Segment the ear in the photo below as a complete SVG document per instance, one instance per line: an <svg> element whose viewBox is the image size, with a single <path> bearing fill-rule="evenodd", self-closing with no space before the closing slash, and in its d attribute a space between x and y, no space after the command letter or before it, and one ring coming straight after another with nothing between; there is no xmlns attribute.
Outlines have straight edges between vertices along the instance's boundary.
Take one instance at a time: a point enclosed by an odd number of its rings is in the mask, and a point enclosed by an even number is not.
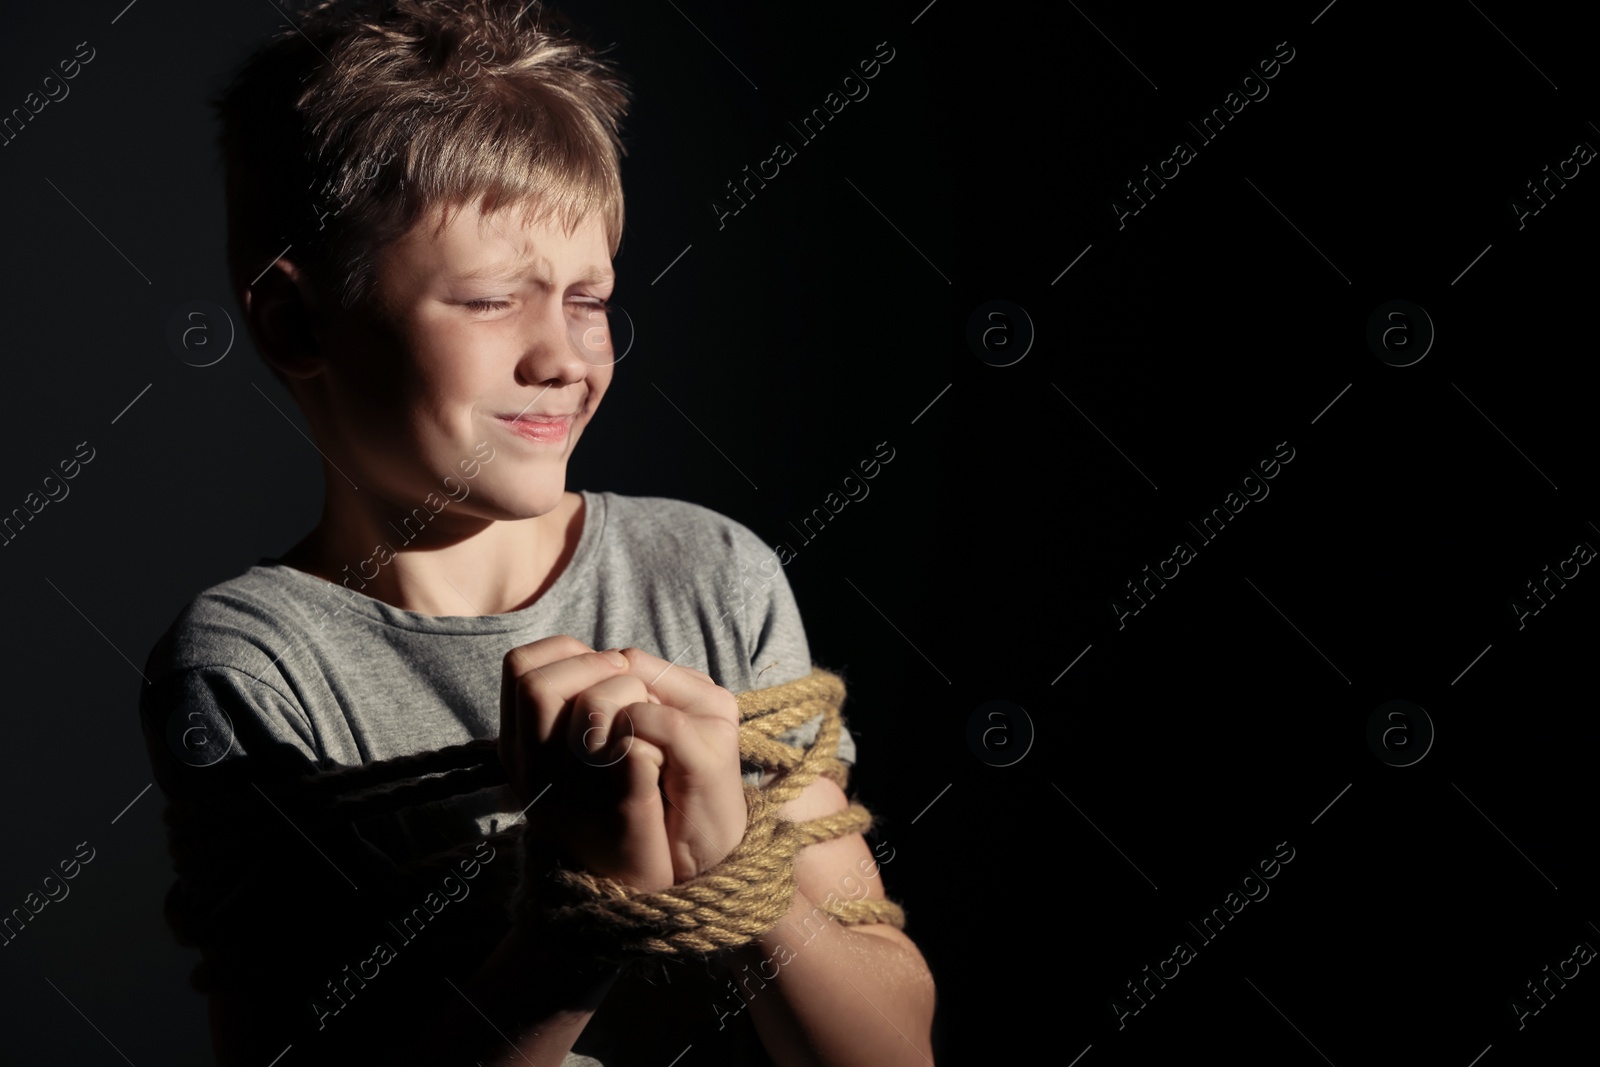
<svg viewBox="0 0 1600 1067"><path fill-rule="evenodd" d="M322 326L324 316L313 287L304 270L292 259L280 257L243 291L240 302L261 352L270 365L290 378L307 379L321 373L323 366Z"/></svg>

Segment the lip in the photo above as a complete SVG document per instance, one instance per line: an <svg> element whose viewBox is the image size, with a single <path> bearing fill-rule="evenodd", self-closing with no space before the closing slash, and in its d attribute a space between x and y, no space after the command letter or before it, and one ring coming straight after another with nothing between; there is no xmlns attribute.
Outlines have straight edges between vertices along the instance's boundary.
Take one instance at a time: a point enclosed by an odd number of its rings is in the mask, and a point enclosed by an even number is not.
<svg viewBox="0 0 1600 1067"><path fill-rule="evenodd" d="M554 421L571 417L579 413L575 410L563 413L521 413L513 415L496 415L495 417L509 422L522 420L533 421Z"/></svg>
<svg viewBox="0 0 1600 1067"><path fill-rule="evenodd" d="M520 416L495 416L509 431L525 440L548 443L558 443L566 439L576 414L572 412L562 415L542 415L524 414Z"/></svg>

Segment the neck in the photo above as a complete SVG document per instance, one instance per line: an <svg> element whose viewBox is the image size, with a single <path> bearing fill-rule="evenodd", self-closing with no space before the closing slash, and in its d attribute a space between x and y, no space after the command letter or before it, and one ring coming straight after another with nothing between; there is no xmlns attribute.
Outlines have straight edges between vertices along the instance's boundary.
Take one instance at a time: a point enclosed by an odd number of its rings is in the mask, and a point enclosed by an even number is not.
<svg viewBox="0 0 1600 1067"><path fill-rule="evenodd" d="M374 508L371 496L357 504L350 494L330 493L325 499L322 515L315 529L281 558L284 564L347 587L401 609L436 616L493 615L524 608L540 598L567 565L582 529L584 505L580 493L563 493L555 509L529 519L498 521L456 514L448 503L435 512L428 508L405 510L384 503Z"/></svg>

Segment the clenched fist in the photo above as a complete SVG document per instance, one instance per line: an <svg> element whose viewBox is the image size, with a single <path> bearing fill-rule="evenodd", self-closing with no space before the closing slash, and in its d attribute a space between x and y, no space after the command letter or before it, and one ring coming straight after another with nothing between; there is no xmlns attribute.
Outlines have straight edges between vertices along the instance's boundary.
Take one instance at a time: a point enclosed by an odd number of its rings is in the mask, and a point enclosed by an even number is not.
<svg viewBox="0 0 1600 1067"><path fill-rule="evenodd" d="M598 653L571 636L557 636L512 649L503 662L499 755L515 792L527 802L531 833L553 842L575 865L649 892L692 878L718 863L743 837L747 816L739 757L739 713L733 695L702 672L673 664L636 648Z"/></svg>

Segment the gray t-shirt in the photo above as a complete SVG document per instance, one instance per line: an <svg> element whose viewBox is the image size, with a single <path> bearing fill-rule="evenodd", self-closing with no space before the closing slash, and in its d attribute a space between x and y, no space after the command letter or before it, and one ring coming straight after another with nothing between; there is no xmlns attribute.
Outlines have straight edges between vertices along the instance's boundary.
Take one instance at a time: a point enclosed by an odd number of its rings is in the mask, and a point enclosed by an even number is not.
<svg viewBox="0 0 1600 1067"><path fill-rule="evenodd" d="M498 735L502 659L509 648L565 633L596 649L632 646L700 670L734 693L804 677L813 668L799 611L775 554L745 526L705 507L677 500L586 491L582 533L569 564L533 605L500 615L434 616L411 612L268 559L192 600L149 656L140 715L153 767L169 801L205 802L208 786L256 750L302 756L308 772L361 766ZM740 1003L724 991L725 969L715 960L683 969L639 973L640 979L663 991L688 980L708 992L676 1000L636 985L626 1003L658 1002L668 1018L651 1020L654 1050L665 1062L693 1040L722 1041L721 1062L764 1062ZM395 810L382 828L367 827L364 843L401 865L516 826L524 804L503 784ZM243 893L192 861L169 898L169 917L223 914ZM631 1057L608 1043L603 1004L566 1065L623 1064ZM328 1030L340 1025L331 995L319 1008L301 1005ZM853 764L856 746L846 729L837 748L840 759ZM796 744L814 739L819 719L785 736ZM295 861L314 866L317 855L307 847ZM760 772L747 765L745 781L755 784Z"/></svg>

